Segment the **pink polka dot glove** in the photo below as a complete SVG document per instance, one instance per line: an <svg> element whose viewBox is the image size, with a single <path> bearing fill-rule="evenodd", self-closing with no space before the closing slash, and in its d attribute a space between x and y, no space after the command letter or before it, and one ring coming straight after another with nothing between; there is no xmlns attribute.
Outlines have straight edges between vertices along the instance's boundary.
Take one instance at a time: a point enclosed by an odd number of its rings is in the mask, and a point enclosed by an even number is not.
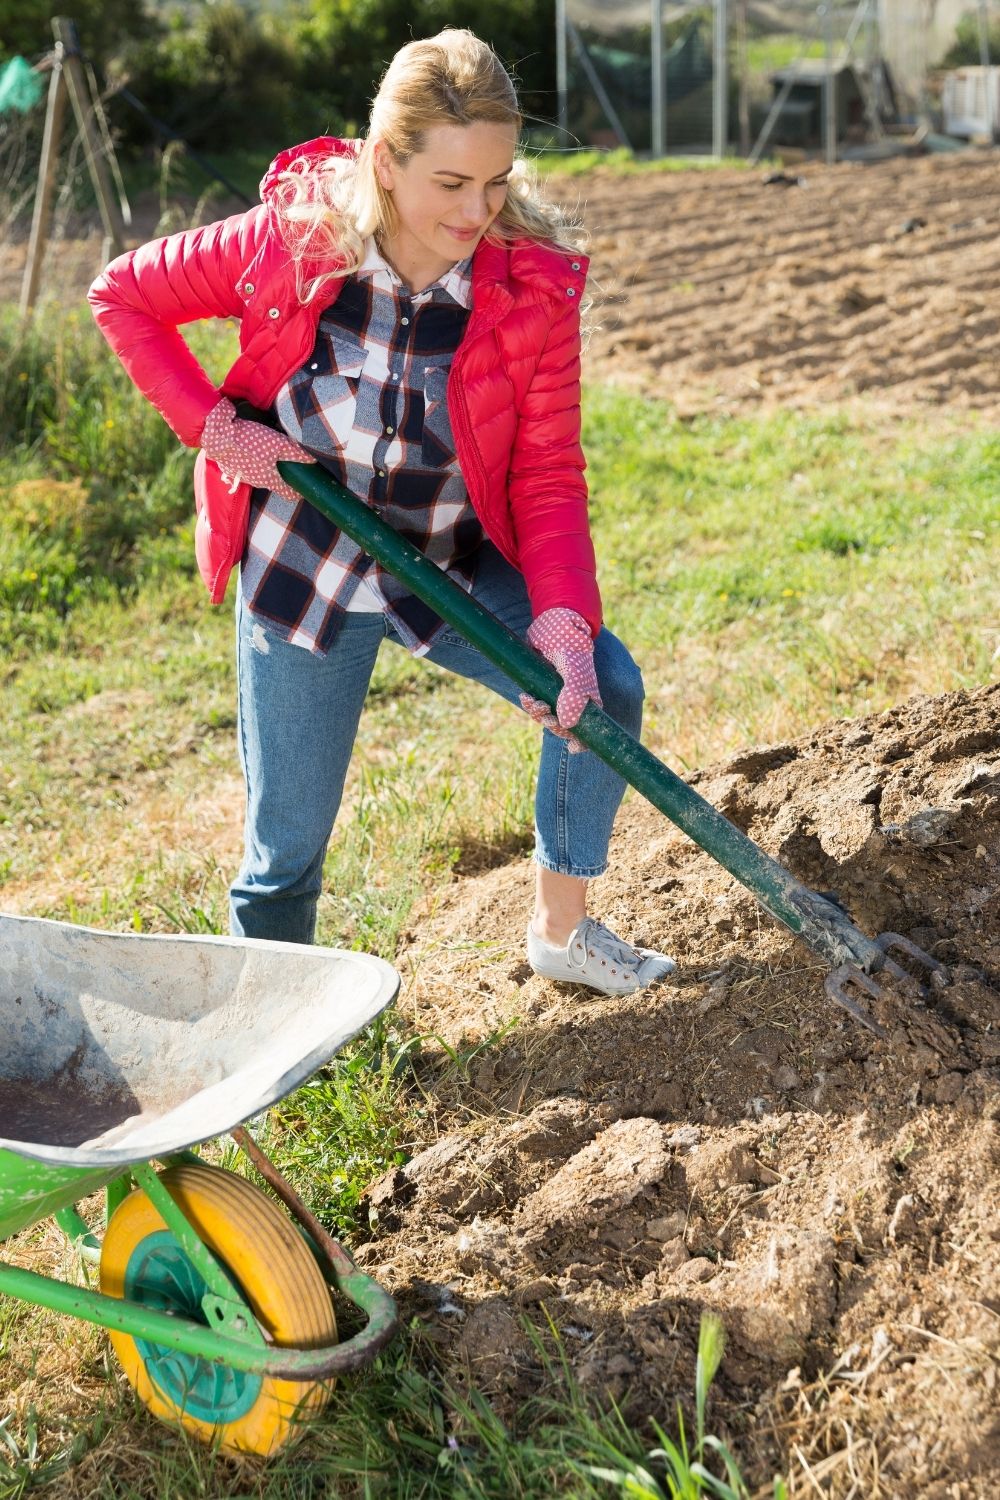
<svg viewBox="0 0 1000 1500"><path fill-rule="evenodd" d="M594 666L593 641L589 627L581 615L568 608L557 607L545 611L533 621L527 633L528 642L556 668L565 683L556 700L554 715L551 707L525 694L520 697L521 706L535 721L568 741L571 752L576 753L586 748L569 732L577 723L589 699L598 705L602 704Z"/></svg>
<svg viewBox="0 0 1000 1500"><path fill-rule="evenodd" d="M276 460L289 460L307 463L315 462L314 458L290 438L258 422L237 418L234 405L224 396L207 416L201 439L201 446L207 457L217 463L223 474L233 485L242 482L277 493L287 499L298 502L302 497L282 480L275 467Z"/></svg>

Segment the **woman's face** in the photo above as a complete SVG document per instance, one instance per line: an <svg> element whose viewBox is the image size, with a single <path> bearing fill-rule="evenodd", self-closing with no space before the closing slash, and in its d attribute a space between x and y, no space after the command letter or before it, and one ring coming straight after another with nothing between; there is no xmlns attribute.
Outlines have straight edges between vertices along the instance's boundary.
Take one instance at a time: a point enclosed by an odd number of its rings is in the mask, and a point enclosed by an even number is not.
<svg viewBox="0 0 1000 1500"><path fill-rule="evenodd" d="M376 147L376 169L383 187L391 193L399 224L391 246L386 247L403 275L408 262L442 274L448 267L470 255L503 206L518 133L513 124L478 122L467 126L445 124L428 129L424 151L414 154L404 166L393 160L386 149Z"/></svg>

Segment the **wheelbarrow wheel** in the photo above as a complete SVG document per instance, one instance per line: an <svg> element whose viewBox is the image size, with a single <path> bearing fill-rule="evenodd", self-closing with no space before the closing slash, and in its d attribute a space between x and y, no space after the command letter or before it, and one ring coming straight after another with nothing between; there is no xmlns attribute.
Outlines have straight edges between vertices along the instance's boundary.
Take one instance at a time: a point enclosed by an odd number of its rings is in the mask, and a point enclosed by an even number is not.
<svg viewBox="0 0 1000 1500"><path fill-rule="evenodd" d="M280 1346L321 1347L336 1342L336 1322L329 1290L307 1244L273 1201L244 1179L210 1165L185 1164L166 1169L161 1178L199 1235L241 1289L268 1341ZM144 1404L155 1415L230 1453L271 1454L297 1434L326 1402L330 1382L299 1382L240 1371L166 1348L137 1336L110 1330L111 1341L126 1377ZM206 1285L145 1193L137 1189L119 1205L106 1227L100 1264L101 1291L207 1322L200 1306Z"/></svg>

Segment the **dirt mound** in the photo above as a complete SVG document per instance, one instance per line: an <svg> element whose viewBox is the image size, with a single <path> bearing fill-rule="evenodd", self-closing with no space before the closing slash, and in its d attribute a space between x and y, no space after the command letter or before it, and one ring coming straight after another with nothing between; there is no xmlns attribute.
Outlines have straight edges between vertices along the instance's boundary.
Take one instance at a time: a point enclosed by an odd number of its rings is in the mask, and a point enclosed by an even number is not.
<svg viewBox="0 0 1000 1500"><path fill-rule="evenodd" d="M994 228L1000 208L999 154L994 149L866 165L805 163L769 182L767 171L659 174L623 179L603 172L561 193L582 198L592 236L595 331L587 355L590 378L625 383L675 402L683 413L767 404L815 405L857 398L891 411L944 403L997 416L1000 411L1000 286Z"/></svg>
<svg viewBox="0 0 1000 1500"><path fill-rule="evenodd" d="M1000 1102L1000 686L915 700L877 718L832 724L800 740L739 756L693 777L701 792L815 889L833 890L867 931L899 930L952 967L953 983L925 1003L887 994L878 1010L892 1037L883 1043L824 997L823 967L719 867L635 796L621 814L611 872L595 887L595 906L620 931L678 954L678 973L669 985L618 1000L538 980L524 965L522 932L532 879L525 861L461 882L424 922L408 953L416 1026L445 1040L460 1062L429 1044L415 1065L439 1102L435 1139L371 1191L374 1236L362 1259L428 1323L456 1380L475 1378L509 1420L545 1376L522 1319L552 1317L581 1386L624 1402L633 1421L670 1418L676 1396L691 1392L698 1321L704 1307L721 1313L730 1342L711 1412L757 1484L779 1469L793 1473L793 1494L889 1496L987 1497L1000 1487L996 1386L1000 1341L999 1109Z"/></svg>

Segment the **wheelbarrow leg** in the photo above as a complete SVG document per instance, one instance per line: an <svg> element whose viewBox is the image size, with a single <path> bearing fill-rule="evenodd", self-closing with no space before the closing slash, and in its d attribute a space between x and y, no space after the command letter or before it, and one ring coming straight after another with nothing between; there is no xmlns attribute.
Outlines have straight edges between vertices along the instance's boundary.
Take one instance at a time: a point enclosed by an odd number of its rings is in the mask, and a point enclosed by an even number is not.
<svg viewBox="0 0 1000 1500"><path fill-rule="evenodd" d="M83 1259L92 1262L99 1260L102 1242L93 1234L89 1226L79 1213L75 1205L70 1205L58 1211L55 1215L56 1222L65 1236L78 1250ZM111 1184L107 1190L110 1196Z"/></svg>
<svg viewBox="0 0 1000 1500"><path fill-rule="evenodd" d="M372 1347L380 1348L393 1336L398 1326L398 1315L394 1301L362 1273L346 1250L327 1231L252 1138L244 1125L229 1132L256 1169L277 1194L311 1240L320 1257L326 1262L330 1273L328 1280L353 1302L367 1312L369 1317L369 1335Z"/></svg>

